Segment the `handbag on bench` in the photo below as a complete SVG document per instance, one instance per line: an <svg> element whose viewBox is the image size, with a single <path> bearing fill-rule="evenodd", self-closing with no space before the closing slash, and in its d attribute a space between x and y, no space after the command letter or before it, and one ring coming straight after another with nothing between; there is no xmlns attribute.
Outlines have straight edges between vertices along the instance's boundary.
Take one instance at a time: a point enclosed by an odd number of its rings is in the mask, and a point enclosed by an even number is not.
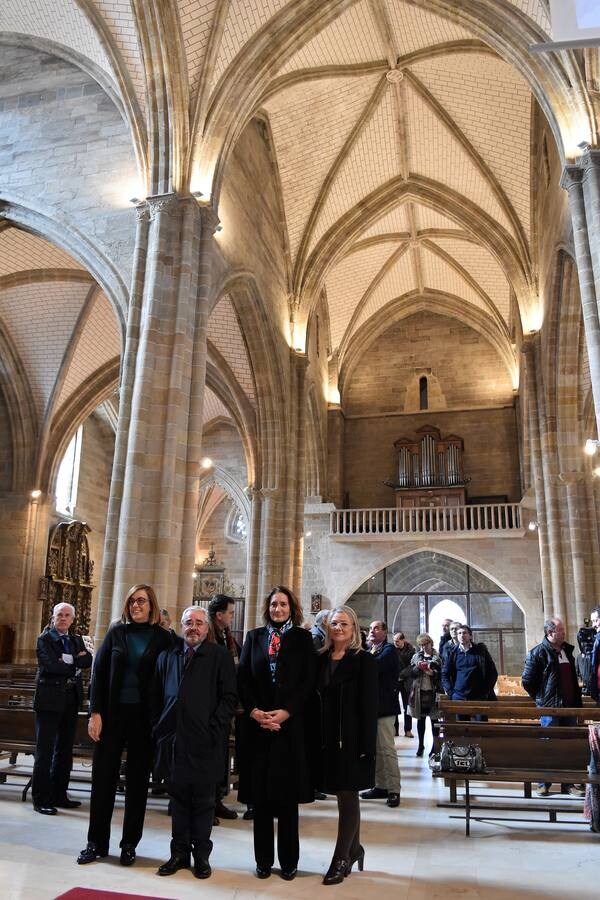
<svg viewBox="0 0 600 900"><path fill-rule="evenodd" d="M486 765L481 748L477 745L460 746L449 740L443 742L440 753L432 755L429 760L429 764L432 771L474 773L485 772Z"/></svg>

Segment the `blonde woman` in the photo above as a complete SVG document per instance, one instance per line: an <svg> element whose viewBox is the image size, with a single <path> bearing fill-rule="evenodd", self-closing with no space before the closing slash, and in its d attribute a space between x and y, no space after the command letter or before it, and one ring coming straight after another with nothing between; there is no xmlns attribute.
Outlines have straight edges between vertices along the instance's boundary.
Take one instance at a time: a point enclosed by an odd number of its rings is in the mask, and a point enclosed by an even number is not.
<svg viewBox="0 0 600 900"><path fill-rule="evenodd" d="M374 658L362 649L360 627L355 613L350 607L342 606L333 609L329 615L326 640L319 657L317 681L318 710L315 717L316 729L320 739L318 744L317 787L328 794L336 794L339 812L337 840L329 869L322 883L329 885L341 883L350 872L355 861L362 872L365 852L360 842L360 809L358 791L374 784L378 697L378 683L377 664Z"/></svg>
<svg viewBox="0 0 600 900"><path fill-rule="evenodd" d="M417 719L417 729L419 742L416 757L422 757L424 752L424 740L427 715L431 719L432 737L438 716L437 695L440 688L441 662L439 655L434 649L433 641L429 634L424 633L418 635L416 639L417 650L411 661L411 668L413 680L409 701L408 711L411 716Z"/></svg>

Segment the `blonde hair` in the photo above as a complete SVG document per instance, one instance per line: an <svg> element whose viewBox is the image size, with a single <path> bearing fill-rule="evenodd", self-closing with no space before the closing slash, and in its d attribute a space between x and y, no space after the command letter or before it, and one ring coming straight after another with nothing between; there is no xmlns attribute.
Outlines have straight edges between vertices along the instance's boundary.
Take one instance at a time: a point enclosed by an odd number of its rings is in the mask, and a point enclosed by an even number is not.
<svg viewBox="0 0 600 900"><path fill-rule="evenodd" d="M331 624L334 617L337 613L344 613L351 621L353 633L348 649L357 652L362 650L361 634L359 622L355 611L350 607L346 605L340 605L329 610L327 625L327 631L324 644L320 651L322 653L328 652L332 645L331 634Z"/></svg>
<svg viewBox="0 0 600 900"><path fill-rule="evenodd" d="M160 609L155 592L151 585L143 584L136 584L130 588L127 594L120 619L121 623L128 623L132 621L129 612L130 600L137 591L144 590L148 597L150 604L148 623L152 625L156 624L160 622Z"/></svg>
<svg viewBox="0 0 600 900"><path fill-rule="evenodd" d="M421 647L427 643L431 643L433 647L433 640L429 634L425 633L422 633L417 636L416 640L416 644Z"/></svg>

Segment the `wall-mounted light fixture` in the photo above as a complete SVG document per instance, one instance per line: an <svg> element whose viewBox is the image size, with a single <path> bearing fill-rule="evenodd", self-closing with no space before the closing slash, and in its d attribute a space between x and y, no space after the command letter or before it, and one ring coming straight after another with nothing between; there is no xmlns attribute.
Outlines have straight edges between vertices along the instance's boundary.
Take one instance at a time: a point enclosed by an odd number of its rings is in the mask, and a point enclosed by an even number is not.
<svg viewBox="0 0 600 900"><path fill-rule="evenodd" d="M539 523L535 520L531 520L528 525L528 529L533 532L534 531L536 531L539 527Z"/></svg>
<svg viewBox="0 0 600 900"><path fill-rule="evenodd" d="M40 489L35 489L31 491L31 496L33 499L37 499L41 496L42 492Z"/></svg>
<svg viewBox="0 0 600 900"><path fill-rule="evenodd" d="M590 456L594 456L597 450L600 445L600 441L594 439L588 438L586 441L584 448L584 452Z"/></svg>
<svg viewBox="0 0 600 900"><path fill-rule="evenodd" d="M208 457L204 457L201 461L201 467L205 469L209 469L213 467L213 463L212 459Z"/></svg>

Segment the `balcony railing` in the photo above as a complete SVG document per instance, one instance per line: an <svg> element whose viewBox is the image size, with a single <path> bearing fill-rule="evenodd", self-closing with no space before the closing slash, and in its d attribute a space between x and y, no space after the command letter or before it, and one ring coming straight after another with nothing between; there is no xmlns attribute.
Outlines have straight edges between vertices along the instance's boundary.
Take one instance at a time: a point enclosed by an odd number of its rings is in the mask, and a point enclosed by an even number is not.
<svg viewBox="0 0 600 900"><path fill-rule="evenodd" d="M405 538L427 534L437 537L466 536L478 537L501 534L522 535L524 531L521 520L520 505L516 504L488 504L446 507L355 509L336 510L330 513L330 535L336 538L376 540L383 540L395 535Z"/></svg>

